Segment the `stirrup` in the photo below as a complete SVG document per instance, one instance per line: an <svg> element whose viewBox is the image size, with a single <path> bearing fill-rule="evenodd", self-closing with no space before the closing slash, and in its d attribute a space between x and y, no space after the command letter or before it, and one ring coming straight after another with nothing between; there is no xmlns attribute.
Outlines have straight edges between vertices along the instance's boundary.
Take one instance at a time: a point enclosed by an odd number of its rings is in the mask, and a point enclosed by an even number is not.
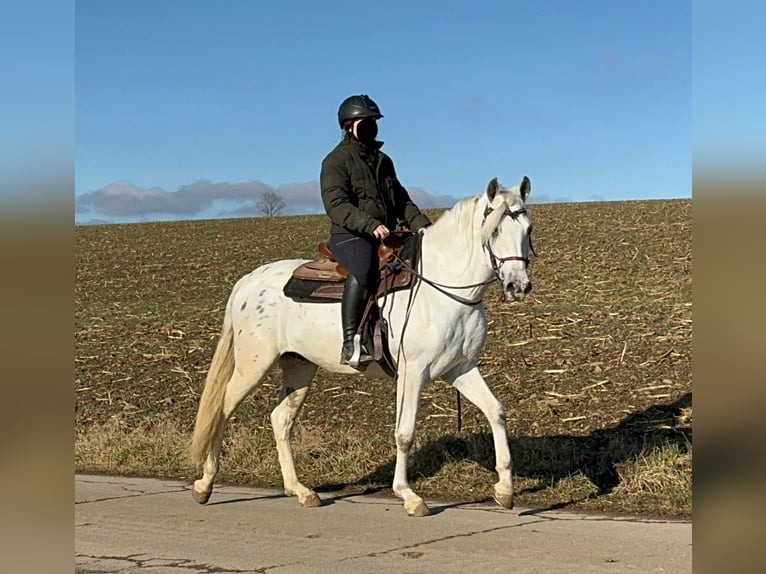
<svg viewBox="0 0 766 574"><path fill-rule="evenodd" d="M357 333L353 339L353 352L350 358L346 360L342 357L341 363L347 364L353 368L358 368L362 365L365 365L373 361L373 357L362 347L361 340L361 335Z"/></svg>

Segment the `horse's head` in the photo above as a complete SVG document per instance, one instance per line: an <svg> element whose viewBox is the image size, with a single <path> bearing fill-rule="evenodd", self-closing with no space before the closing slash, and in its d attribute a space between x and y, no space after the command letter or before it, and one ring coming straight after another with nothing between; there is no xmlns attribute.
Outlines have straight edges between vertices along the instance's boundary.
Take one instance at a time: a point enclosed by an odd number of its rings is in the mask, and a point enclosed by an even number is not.
<svg viewBox="0 0 766 574"><path fill-rule="evenodd" d="M486 202L479 202L483 208L481 230L482 246L498 279L502 284L506 301L522 301L532 288L527 271L530 251L534 253L531 241L532 224L525 207L525 201L531 191L531 184L529 178L525 176L519 185L504 189L495 178L490 181L484 198Z"/></svg>

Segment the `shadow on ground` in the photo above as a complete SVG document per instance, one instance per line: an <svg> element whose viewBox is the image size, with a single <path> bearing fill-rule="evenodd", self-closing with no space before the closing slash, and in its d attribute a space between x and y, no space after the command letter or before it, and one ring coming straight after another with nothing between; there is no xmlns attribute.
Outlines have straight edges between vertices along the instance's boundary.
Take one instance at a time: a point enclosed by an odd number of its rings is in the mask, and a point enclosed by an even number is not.
<svg viewBox="0 0 766 574"><path fill-rule="evenodd" d="M676 446L680 452L687 452L692 443L692 426L678 425L683 409L691 406L693 393L689 392L672 403L654 405L644 410L632 413L615 426L597 430L585 436L557 435L538 437L510 437L514 476L537 479L537 485L524 490L518 494L538 491L553 486L559 481L578 473L587 477L598 489L596 496L610 493L621 481L615 465L632 460L648 450L664 446ZM463 460L475 461L493 472L495 464L493 442L491 432L447 434L426 443L411 454L409 473L411 479L432 477L448 462ZM364 489L365 493L377 492L391 486L396 460L392 458L352 484L346 483L323 484L316 489L325 492L347 489ZM570 503L560 503L555 508L563 508Z"/></svg>

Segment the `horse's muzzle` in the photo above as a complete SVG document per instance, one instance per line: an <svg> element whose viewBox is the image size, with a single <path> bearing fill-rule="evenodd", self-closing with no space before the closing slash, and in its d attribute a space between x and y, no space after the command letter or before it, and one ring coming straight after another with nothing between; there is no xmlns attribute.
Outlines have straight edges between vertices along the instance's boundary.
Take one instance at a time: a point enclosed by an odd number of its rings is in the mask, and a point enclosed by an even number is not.
<svg viewBox="0 0 766 574"><path fill-rule="evenodd" d="M504 293L506 301L510 302L519 301L523 301L528 293L532 291L532 283L528 281L521 283L516 283L512 282L505 286Z"/></svg>

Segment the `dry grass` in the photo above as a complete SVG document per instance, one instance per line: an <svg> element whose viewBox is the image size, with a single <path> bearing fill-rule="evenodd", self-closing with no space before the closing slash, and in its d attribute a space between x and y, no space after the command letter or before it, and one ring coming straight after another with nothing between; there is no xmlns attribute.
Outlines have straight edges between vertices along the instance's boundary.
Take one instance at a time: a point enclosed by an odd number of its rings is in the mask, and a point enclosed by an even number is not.
<svg viewBox="0 0 766 574"><path fill-rule="evenodd" d="M94 425L86 430L78 429L76 433L75 456L76 467L93 473L116 474L132 474L136 473L166 477L182 475L190 476L192 468L185 454L189 437L171 417L159 416L154 419L144 419L139 425L131 426L120 415L114 415L107 421Z"/></svg>
<svg viewBox="0 0 766 574"><path fill-rule="evenodd" d="M523 305L502 305L495 287L484 298L492 325L480 367L499 399L505 403L520 505L686 516L691 514L692 401L691 388L691 201L531 205L538 254L530 270L536 291ZM75 321L76 462L80 471L191 478L196 474L185 457L201 388L220 330L224 303L235 280L256 266L275 259L310 256L328 228L323 216L77 227ZM307 484L323 489L388 490L393 474L394 384L390 381L368 381L320 372L305 404L293 439L299 473ZM455 391L438 381L424 389L411 471L414 487L428 497L476 501L488 497L495 479L491 436L485 419L472 405L463 403L463 431L456 432ZM269 420L281 382L280 374L272 372L236 412L226 434L220 481L269 486L282 485Z"/></svg>

